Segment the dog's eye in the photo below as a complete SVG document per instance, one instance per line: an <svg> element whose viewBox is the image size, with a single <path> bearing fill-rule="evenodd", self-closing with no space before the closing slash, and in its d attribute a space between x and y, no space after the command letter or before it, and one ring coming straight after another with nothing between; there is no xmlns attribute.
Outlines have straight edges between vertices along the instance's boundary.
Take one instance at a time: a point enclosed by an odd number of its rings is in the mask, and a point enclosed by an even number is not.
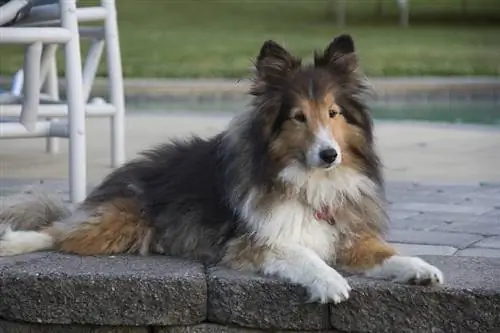
<svg viewBox="0 0 500 333"><path fill-rule="evenodd" d="M298 122L302 123L306 122L306 118L304 114L300 112L296 113L293 117L294 120Z"/></svg>
<svg viewBox="0 0 500 333"><path fill-rule="evenodd" d="M331 109L329 111L329 117L331 118L333 118L338 114L340 113L335 110Z"/></svg>

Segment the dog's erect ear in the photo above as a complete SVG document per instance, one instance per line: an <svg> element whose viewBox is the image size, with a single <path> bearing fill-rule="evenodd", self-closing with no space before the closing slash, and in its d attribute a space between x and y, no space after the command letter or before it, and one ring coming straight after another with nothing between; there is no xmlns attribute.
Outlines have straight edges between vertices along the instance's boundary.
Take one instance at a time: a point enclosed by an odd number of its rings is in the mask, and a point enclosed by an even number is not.
<svg viewBox="0 0 500 333"><path fill-rule="evenodd" d="M256 70L258 79L264 82L269 86L279 86L292 72L300 67L301 63L300 59L293 57L290 53L277 43L271 40L267 40L262 46L256 62Z"/></svg>
<svg viewBox="0 0 500 333"><path fill-rule="evenodd" d="M333 40L328 47L327 50L330 54L338 53L341 54L345 54L352 53L355 51L354 42L351 36L346 34L337 37L333 39Z"/></svg>
<svg viewBox="0 0 500 333"><path fill-rule="evenodd" d="M346 34L343 34L333 39L333 40L328 46L322 54L315 53L314 61L315 67L322 67L329 68L334 71L347 72L352 72L358 67L358 61L355 52L354 42L351 36Z"/></svg>

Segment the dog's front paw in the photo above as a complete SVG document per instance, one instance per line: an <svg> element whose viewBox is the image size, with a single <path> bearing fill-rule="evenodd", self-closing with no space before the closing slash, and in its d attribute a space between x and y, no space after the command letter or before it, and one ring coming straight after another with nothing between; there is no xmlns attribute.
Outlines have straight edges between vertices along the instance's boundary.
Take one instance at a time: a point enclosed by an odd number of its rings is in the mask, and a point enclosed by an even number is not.
<svg viewBox="0 0 500 333"><path fill-rule="evenodd" d="M327 303L332 302L336 304L348 299L351 288L348 283L346 279L335 270L331 269L328 273L323 276L318 277L308 286L308 290L310 295L309 302L314 302Z"/></svg>
<svg viewBox="0 0 500 333"><path fill-rule="evenodd" d="M438 268L417 257L395 256L389 259L388 259L385 265L394 265L395 267L394 281L404 283L419 285L436 285L444 283L444 277L442 272Z"/></svg>

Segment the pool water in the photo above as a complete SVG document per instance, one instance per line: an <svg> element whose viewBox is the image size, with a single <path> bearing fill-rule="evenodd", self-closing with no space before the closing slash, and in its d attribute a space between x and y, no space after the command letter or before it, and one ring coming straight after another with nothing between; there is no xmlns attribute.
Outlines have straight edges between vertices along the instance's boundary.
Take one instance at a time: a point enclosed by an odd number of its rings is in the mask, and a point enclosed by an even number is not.
<svg viewBox="0 0 500 333"><path fill-rule="evenodd" d="M375 119L394 120L411 120L435 122L455 123L466 124L472 124L495 125L500 126L500 103L488 102L478 102L469 103L456 102L440 103L405 104L399 103L380 105L373 105L373 112Z"/></svg>
<svg viewBox="0 0 500 333"><path fill-rule="evenodd" d="M476 124L500 126L500 100L494 99L486 99L484 100L456 101L413 101L409 102L401 101L387 101L371 103L374 119L379 120L408 121L414 120L419 121L465 124ZM169 98L165 101L148 99L131 99L127 101L127 112L224 112L235 113L247 108L249 102L248 98L222 99L199 97L191 100L184 98Z"/></svg>

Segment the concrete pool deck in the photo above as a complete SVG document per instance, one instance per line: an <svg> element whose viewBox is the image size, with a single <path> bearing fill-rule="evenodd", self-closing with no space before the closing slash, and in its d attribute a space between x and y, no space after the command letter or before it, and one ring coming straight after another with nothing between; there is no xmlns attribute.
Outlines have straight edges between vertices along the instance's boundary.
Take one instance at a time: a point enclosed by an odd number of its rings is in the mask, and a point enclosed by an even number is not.
<svg viewBox="0 0 500 333"><path fill-rule="evenodd" d="M385 168L386 179L393 181L452 183L500 182L500 128L482 126L431 124L414 122L402 123L376 121L375 135ZM224 128L230 120L231 114L225 113L193 113L185 112L147 113L129 112L126 124L126 147L127 157L131 158L141 150L174 137L183 137L190 134L211 135ZM67 141L61 140L61 153L54 156L44 153L45 140L41 139L27 139L25 140L0 140L1 178L53 178L65 179L67 175ZM88 155L88 180L95 183L109 172L109 127L107 122L99 119L91 119L87 121Z"/></svg>

